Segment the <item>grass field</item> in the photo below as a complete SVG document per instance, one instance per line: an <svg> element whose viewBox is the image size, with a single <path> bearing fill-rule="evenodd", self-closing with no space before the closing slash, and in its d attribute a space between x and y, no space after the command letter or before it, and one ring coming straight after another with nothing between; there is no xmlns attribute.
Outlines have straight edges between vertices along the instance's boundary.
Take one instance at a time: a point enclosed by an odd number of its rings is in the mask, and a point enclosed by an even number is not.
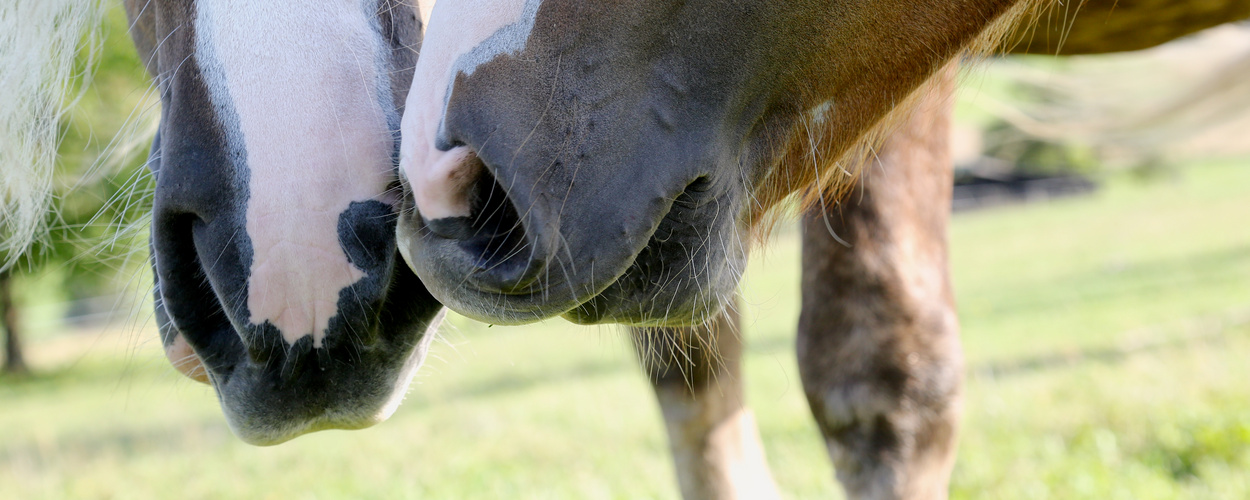
<svg viewBox="0 0 1250 500"><path fill-rule="evenodd" d="M1178 178L1145 182L1117 177L1093 197L959 215L953 226L954 272L969 364L965 430L953 486L955 498L1250 499L1250 164L1225 162L1189 166ZM675 498L676 492L657 407L624 339L614 327L580 328L557 322L518 328L489 327L454 318L403 406L391 420L367 431L319 433L273 448L252 448L231 437L210 390L180 378L165 364L149 324L38 340L31 347L31 362L41 374L27 379L0 379L0 499L85 498L163 499L238 498ZM792 356L792 332L797 316L798 245L793 231L781 230L774 245L757 255L745 283L746 379L774 474L791 498L837 498L830 465L806 411Z"/></svg>

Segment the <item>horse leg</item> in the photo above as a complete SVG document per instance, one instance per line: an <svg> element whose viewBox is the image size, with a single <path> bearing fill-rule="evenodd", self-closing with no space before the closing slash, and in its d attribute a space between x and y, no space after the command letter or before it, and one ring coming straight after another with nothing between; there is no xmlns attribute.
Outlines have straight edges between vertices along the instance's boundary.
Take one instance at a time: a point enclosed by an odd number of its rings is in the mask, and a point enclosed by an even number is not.
<svg viewBox="0 0 1250 500"><path fill-rule="evenodd" d="M741 370L742 347L736 310L731 307L705 326L684 328L632 329L637 354L654 387L664 418L682 496L687 500L718 499L759 499L780 498L766 462L753 416L744 403Z"/></svg>
<svg viewBox="0 0 1250 500"><path fill-rule="evenodd" d="M888 140L858 187L836 207L833 199L806 214L803 221L802 308L796 345L801 379L812 411L824 437L838 477L851 498L894 499L945 499L954 458L961 410L962 360L947 260L947 228L953 175L948 150L951 80L948 74L938 88Z"/></svg>

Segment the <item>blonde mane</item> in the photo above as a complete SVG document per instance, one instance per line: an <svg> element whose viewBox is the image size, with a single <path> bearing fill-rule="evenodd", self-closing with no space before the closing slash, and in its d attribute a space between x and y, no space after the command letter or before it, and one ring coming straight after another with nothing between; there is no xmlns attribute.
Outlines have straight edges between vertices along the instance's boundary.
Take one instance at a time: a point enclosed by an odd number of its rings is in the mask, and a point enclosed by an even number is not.
<svg viewBox="0 0 1250 500"><path fill-rule="evenodd" d="M0 197L0 271L7 270L45 229L52 199L53 175L62 116L78 96L73 93L71 84L75 76L75 59L82 50L94 55L98 48L100 22L105 10L103 0L12 0L0 3L0 99L4 100L0 108Z"/></svg>

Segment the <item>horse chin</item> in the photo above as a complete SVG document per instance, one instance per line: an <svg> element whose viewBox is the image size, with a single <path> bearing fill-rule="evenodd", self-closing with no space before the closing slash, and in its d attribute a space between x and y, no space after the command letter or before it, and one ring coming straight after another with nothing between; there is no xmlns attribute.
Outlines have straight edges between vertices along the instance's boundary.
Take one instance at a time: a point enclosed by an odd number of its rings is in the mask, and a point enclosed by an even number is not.
<svg viewBox="0 0 1250 500"><path fill-rule="evenodd" d="M411 382L426 356L432 335L427 334L399 366L369 370L362 367L320 370L320 374L298 377L294 380L284 380L272 367L249 364L237 366L227 374L208 372L231 431L243 441L256 446L273 446L309 433L325 430L354 430L367 428L386 420L395 413L407 393ZM367 359L369 353L361 353Z"/></svg>
<svg viewBox="0 0 1250 500"><path fill-rule="evenodd" d="M390 418L398 408L404 397L412 377L408 375L388 396L372 404L361 407L345 408L341 406L325 409L323 413L315 416L271 414L252 405L239 403L247 397L233 397L222 395L220 388L218 392L224 414L231 430L240 440L255 446L271 446L278 445L310 433L326 430L358 430L371 427Z"/></svg>
<svg viewBox="0 0 1250 500"><path fill-rule="evenodd" d="M639 327L680 327L701 325L713 318L733 299L735 286L729 284L718 288L687 290L682 288L662 289L632 290L613 287L561 315L565 319L576 324L589 325L614 323Z"/></svg>
<svg viewBox="0 0 1250 500"><path fill-rule="evenodd" d="M725 255L718 260L672 260L667 263L668 267L662 267L648 259L636 260L625 274L602 292L561 315L565 319L574 323L586 325L613 323L643 327L678 327L700 325L714 317L733 299L740 276L737 269L741 269L746 257L744 252L738 255ZM648 273L648 269L669 269L704 269L703 276L675 275L662 273Z"/></svg>
<svg viewBox="0 0 1250 500"><path fill-rule="evenodd" d="M396 411L426 355L446 311L420 288L416 277L404 272L398 284L404 288L406 300L399 300L382 311L371 323L357 325L359 336L338 335L327 337L317 347L311 334L289 343L275 333L262 330L239 333L227 322L211 326L202 321L184 321L181 325L194 331L184 331L165 308L166 300L156 300L155 313L168 358L185 375L209 383L213 388L232 432L243 441L257 446L273 446L311 432L330 429L363 429L384 421ZM167 291L158 278L158 290Z"/></svg>
<svg viewBox="0 0 1250 500"><path fill-rule="evenodd" d="M351 414L337 415L328 414L314 419L297 422L285 422L280 425L272 425L258 426L251 424L252 418L232 412L224 403L223 406L228 424L235 436L248 444L265 447L278 445L310 433L326 430L358 430L368 428L389 418L390 414L366 415L355 415Z"/></svg>

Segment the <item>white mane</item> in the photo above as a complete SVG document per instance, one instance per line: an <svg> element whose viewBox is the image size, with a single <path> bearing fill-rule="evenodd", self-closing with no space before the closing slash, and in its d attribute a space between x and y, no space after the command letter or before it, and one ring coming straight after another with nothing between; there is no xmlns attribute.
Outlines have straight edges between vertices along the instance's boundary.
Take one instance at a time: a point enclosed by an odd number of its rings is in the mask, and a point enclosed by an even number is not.
<svg viewBox="0 0 1250 500"><path fill-rule="evenodd" d="M103 0L9 0L0 3L0 271L11 266L44 228L51 200L53 172L59 138L59 119L77 96L71 94L69 82L73 79L75 57L80 50L96 50L101 19L105 10Z"/></svg>

